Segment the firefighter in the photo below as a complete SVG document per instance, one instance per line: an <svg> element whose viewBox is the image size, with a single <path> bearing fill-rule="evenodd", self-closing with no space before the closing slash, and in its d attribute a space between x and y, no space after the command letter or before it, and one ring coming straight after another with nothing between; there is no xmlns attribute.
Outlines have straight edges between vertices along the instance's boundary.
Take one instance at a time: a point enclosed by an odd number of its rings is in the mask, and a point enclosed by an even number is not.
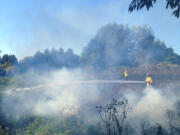
<svg viewBox="0 0 180 135"><path fill-rule="evenodd" d="M124 72L124 80L127 80L128 74L126 70Z"/></svg>
<svg viewBox="0 0 180 135"><path fill-rule="evenodd" d="M145 81L146 81L146 86L150 86L152 83L152 77L148 74Z"/></svg>

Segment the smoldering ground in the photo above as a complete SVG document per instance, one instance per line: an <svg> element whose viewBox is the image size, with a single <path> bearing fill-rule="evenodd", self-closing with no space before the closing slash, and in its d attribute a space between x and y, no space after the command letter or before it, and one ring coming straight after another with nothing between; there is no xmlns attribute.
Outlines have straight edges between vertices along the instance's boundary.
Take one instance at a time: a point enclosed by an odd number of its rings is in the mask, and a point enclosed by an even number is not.
<svg viewBox="0 0 180 135"><path fill-rule="evenodd" d="M146 120L152 123L158 123L163 124L167 123L166 114L167 110L174 109L174 105L178 100L179 93L177 89L165 88L167 89L158 89L151 87L146 88L142 91L135 90L126 88L122 90L117 89L112 91L117 91L114 96L110 94L112 90L111 89L107 90L107 85L99 87L96 83L90 84L74 83L83 80L89 80L91 75L81 70L73 70L69 71L65 69L58 71L54 71L47 74L39 74L31 71L31 72L25 74L22 79L28 82L29 86L31 83L37 85L37 87L32 87L32 85L26 88L30 88L25 90L26 86L18 89L12 86L6 90L2 97L2 103L1 107L4 114L13 119L16 120L27 114L48 117L53 117L58 118L67 117L73 115L77 115L80 117L84 117L89 120L94 121L100 120L96 111L95 106L98 105L105 105L109 103L114 97L120 100L124 97L128 99L129 104L131 108L128 114L128 119L126 120L136 125L139 122ZM14 80L17 79L15 76ZM17 80L20 81L21 79Z"/></svg>

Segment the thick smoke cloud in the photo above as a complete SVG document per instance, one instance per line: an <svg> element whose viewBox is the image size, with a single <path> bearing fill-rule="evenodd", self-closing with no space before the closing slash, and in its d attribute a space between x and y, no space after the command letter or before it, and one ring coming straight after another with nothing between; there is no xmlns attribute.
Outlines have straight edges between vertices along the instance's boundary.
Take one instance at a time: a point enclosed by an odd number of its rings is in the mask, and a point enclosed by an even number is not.
<svg viewBox="0 0 180 135"><path fill-rule="evenodd" d="M37 52L34 56L23 59L19 64L19 71L24 74L17 75L17 73L12 80L12 83L3 95L2 100L2 110L4 114L13 119L18 119L28 114L38 116L61 118L73 115L77 115L81 118L83 117L87 120L95 121L99 120L95 107L97 105L107 105L114 97L120 99L124 97L128 98L129 104L132 108L129 112L128 116L128 120L135 123L146 120L152 123L159 123L163 124L167 122L166 115L166 111L170 109L174 109L174 105L178 100L178 91L170 88L162 89L149 87L143 90L138 91L132 87L129 90L128 86L121 88L121 84L117 87L113 87L113 84L103 85L105 84L97 85L97 83L91 84L86 84L78 83L79 81L84 80L96 79L92 74L83 71L84 67L90 68L93 67L94 71L115 68L122 66L140 66L144 64L152 64L160 62L167 62L178 63L180 57L174 53L172 49L168 48L161 42L155 39L150 28L144 27L130 27L122 25L115 25L108 25L99 30L96 36L92 39L84 50L81 56L75 55L71 49L64 51L63 49L55 50L56 49L48 50L48 49L43 52ZM82 65L82 69L79 69Z"/></svg>
<svg viewBox="0 0 180 135"><path fill-rule="evenodd" d="M129 101L129 102L132 107L132 109L130 113L129 114L129 118L131 119L135 119L136 124L137 122L148 121L152 123L150 124L155 124L159 123L163 125L167 126L167 114L166 114L168 110L173 110L175 109L175 105L178 100L178 95L180 94L176 89L175 91L171 88L161 89L150 87L148 88L146 88L138 94L140 92L134 92L131 90L126 93L125 96Z"/></svg>
<svg viewBox="0 0 180 135"><path fill-rule="evenodd" d="M80 70L76 70L70 71L63 69L65 70L58 71L54 71L48 74L39 76L37 73L34 77L32 72L25 75L23 75L29 78L25 80L27 81L32 81L28 83L34 84L38 87L33 87L31 86L20 89L13 88L9 88L5 93L3 97L3 101L2 106L4 112L14 118L18 118L26 114L30 114L46 116L55 116L60 115L58 116L63 116L71 114L77 114L81 107L85 106L87 104L95 102L100 98L99 92L95 84L93 87L84 86L81 84L77 82L79 81L88 79L87 75ZM36 82L37 80L40 85L39 84L38 86Z"/></svg>
<svg viewBox="0 0 180 135"><path fill-rule="evenodd" d="M95 121L99 120L95 107L97 105L105 105L109 103L114 97L110 94L112 89L106 90L107 85L99 87L97 84L83 84L78 82L82 80L90 80L89 74L81 70L77 70L69 71L64 69L59 71L54 71L48 74L40 75L37 74L33 76L32 72L27 74L28 80L37 87L32 87L32 86L19 89L15 88L12 89L12 87L4 93L2 100L2 109L5 114L13 118L13 119L17 119L23 116L28 114L40 116L61 118L73 115L79 115L80 117L87 116L86 119ZM167 120L166 114L167 110L174 110L174 105L178 100L178 96L180 93L175 89L167 88L163 90L151 87L149 87L142 90L138 91L134 89L130 89L126 88L122 90L117 89L114 95L117 98L121 99L124 97L128 99L131 109L128 114L128 120L137 124L139 122L147 120L154 124L154 123L158 123L165 124ZM37 85L36 80L41 85Z"/></svg>

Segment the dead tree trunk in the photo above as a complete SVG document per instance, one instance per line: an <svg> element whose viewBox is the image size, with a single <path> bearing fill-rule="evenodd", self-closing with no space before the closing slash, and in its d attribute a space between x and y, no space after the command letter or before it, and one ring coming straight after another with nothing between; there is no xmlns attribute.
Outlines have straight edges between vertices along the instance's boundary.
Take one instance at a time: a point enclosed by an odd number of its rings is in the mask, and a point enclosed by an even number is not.
<svg viewBox="0 0 180 135"><path fill-rule="evenodd" d="M103 122L106 126L106 130L108 135L111 135L112 131L110 130L113 130L115 134L122 135L123 126L127 115L127 113L129 109L129 107L127 99L123 99L122 101L118 101L114 99L113 99L111 103L105 106L106 107L98 106L96 108L97 110L100 115L100 117Z"/></svg>

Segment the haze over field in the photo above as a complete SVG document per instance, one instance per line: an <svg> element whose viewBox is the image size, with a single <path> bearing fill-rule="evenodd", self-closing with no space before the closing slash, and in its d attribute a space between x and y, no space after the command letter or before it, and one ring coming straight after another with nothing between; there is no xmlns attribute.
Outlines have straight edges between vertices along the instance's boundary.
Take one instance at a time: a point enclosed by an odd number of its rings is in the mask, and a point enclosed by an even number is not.
<svg viewBox="0 0 180 135"><path fill-rule="evenodd" d="M52 122L57 126L63 120L70 122L67 118L76 117L86 123L97 125L100 121L98 114L95 108L98 105L105 105L111 102L112 99L120 100L127 99L131 109L128 112L125 125L133 129L132 134L138 134L141 130L135 130L134 125L141 127L142 123L152 129L151 133L155 134L154 125L159 124L164 127L163 132L171 132L168 128L169 115L166 115L168 111L176 111L179 94L179 75L175 73L179 73L180 56L174 52L172 48L168 48L162 41L156 40L150 27L141 27L137 26L131 27L123 25L111 24L101 28L84 49L81 55L75 54L71 48L65 51L61 48L59 50L55 49L47 49L42 52L38 52L33 56L26 57L20 61L13 55L3 55L1 58L1 76L6 79L2 80L1 109L2 115L8 119L5 125L11 125L7 123L17 123L17 126L12 126L11 132L18 134L25 134L29 130L20 129L24 126L29 126L28 124L35 124L31 117L34 119L41 117L48 120ZM145 78L148 73L152 73L154 78L152 86L146 88ZM128 70L128 80L122 80L124 70ZM174 83L169 86L161 87L165 82ZM39 132L40 129L31 128L32 132ZM68 125L63 128L71 128L76 125ZM161 76L168 77L165 81ZM104 125L100 131L104 132ZM15 132L18 127L20 130ZM108 77L105 77L107 71ZM25 121L21 118L25 117ZM20 125L22 121L24 124ZM45 127L43 128L49 132Z"/></svg>
<svg viewBox="0 0 180 135"><path fill-rule="evenodd" d="M121 99L125 96L128 100L132 108L130 115L130 118L139 117L145 121L146 120L153 122L158 122L161 124L165 124L165 114L168 109L174 109L174 104L178 101L179 93L177 89L173 89L173 87L168 87L163 90L156 88L151 87L145 88L141 90L137 90L132 88L128 88L128 84L121 90L121 84L122 83L118 84L120 88L116 89L115 95L111 94L111 90L106 87L114 84L114 83L103 86L106 82L101 84L95 83L88 84L77 83L81 80L87 80L90 75L80 70L66 71L68 70L62 70L53 72L48 75L33 75L37 73L29 73L26 76L28 84L34 84L38 81L42 86L37 87L33 89L16 90L11 87L12 91L5 91L3 95L2 102L2 109L6 114L11 116L14 119L18 119L24 115L30 113L41 116L46 116L57 117L61 119L63 116L81 113L84 115L88 114L88 118L94 117L92 113L96 113L93 107L98 104L106 104L114 97ZM144 84L138 84L138 83L133 86L140 85L146 85ZM17 79L16 77L13 79ZM84 111L87 110L88 112Z"/></svg>

